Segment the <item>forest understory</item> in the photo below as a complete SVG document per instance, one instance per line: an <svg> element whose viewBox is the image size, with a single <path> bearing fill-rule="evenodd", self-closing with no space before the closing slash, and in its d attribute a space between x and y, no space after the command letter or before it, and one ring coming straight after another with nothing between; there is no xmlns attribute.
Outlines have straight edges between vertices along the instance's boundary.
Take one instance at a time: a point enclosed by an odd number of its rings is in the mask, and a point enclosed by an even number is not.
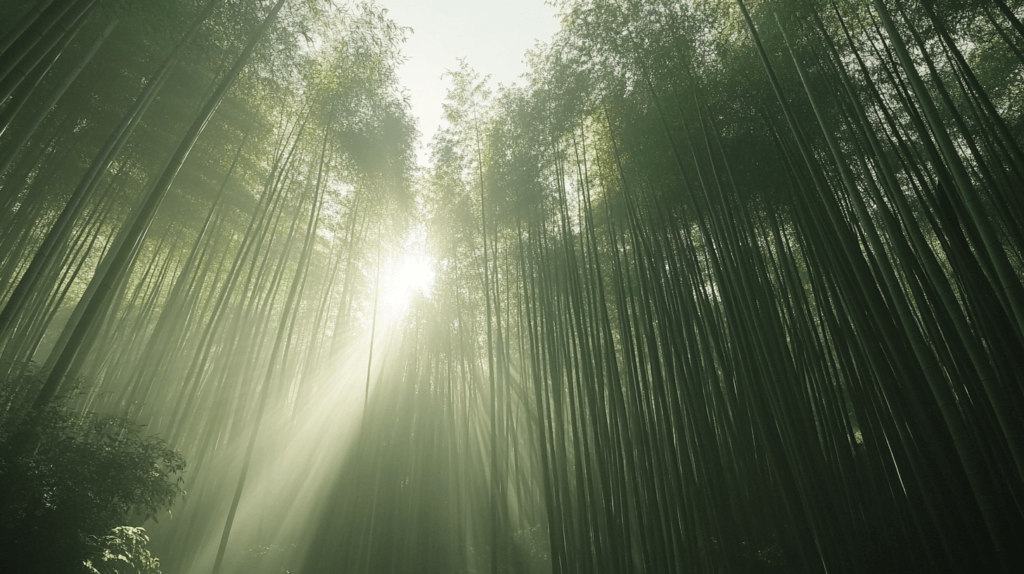
<svg viewBox="0 0 1024 574"><path fill-rule="evenodd" d="M385 2L310 0L0 0L0 569L13 573L83 573L754 574L1024 573L1024 0L557 0L562 30L524 55L530 69L514 85L494 85L466 59L451 63L441 128L423 143L409 100L397 74L409 29L389 18Z"/></svg>

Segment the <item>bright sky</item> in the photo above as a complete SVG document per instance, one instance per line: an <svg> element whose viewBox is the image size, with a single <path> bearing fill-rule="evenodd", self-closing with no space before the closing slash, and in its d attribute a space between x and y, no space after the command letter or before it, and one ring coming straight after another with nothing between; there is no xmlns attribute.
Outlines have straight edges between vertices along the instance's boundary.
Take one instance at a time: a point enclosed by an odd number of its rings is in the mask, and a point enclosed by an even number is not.
<svg viewBox="0 0 1024 574"><path fill-rule="evenodd" d="M548 43L558 28L556 9L540 0L376 0L379 5L387 8L389 17L398 24L414 29L402 49L408 60L399 70L400 81L410 92L413 114L418 118L422 139L418 156L420 165L426 165L430 155L426 147L441 123L442 104L448 83L440 78L445 70L458 68L457 58L464 57L481 76L491 75L489 85L494 89L499 84L522 83L518 77L527 70L523 56L538 40Z"/></svg>

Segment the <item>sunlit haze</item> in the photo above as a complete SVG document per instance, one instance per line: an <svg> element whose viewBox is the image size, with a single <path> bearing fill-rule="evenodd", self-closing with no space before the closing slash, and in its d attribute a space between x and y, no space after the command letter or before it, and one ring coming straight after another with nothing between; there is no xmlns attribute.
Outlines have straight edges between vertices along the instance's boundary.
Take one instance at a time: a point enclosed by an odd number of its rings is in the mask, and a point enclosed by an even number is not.
<svg viewBox="0 0 1024 574"><path fill-rule="evenodd" d="M388 14L397 24L414 29L402 49L408 60L398 69L399 79L410 95L413 115L417 117L422 135L418 157L420 166L425 166L429 156L426 146L441 123L442 104L448 84L441 77L446 70L458 68L457 58L463 58L483 76L490 75L492 88L500 83L508 85L517 82L520 75L526 71L524 55L537 41L548 42L558 29L557 10L543 0L448 0L437 2L426 2L414 0L384 0L379 3L388 9Z"/></svg>
<svg viewBox="0 0 1024 574"><path fill-rule="evenodd" d="M393 320L401 316L406 310L414 297L430 297L435 279L435 260L424 249L425 241L422 234L413 233L409 236L402 251L382 263L379 292L378 311L380 318L387 320Z"/></svg>

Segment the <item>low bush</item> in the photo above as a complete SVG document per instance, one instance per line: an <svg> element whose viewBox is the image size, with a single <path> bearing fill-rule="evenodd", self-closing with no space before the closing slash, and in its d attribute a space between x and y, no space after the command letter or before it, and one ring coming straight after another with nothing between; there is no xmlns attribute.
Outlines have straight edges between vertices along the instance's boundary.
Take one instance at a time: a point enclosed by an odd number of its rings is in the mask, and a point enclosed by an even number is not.
<svg viewBox="0 0 1024 574"><path fill-rule="evenodd" d="M147 539L142 529L123 529L133 512L149 518L169 509L182 491L185 462L182 456L157 437L143 435L141 427L122 417L77 412L68 407L66 397L39 414L28 408L35 377L28 375L0 382L0 559L6 572L26 574L64 572L159 572L158 563L142 553ZM127 558L115 570L108 555ZM133 570L125 564L138 562Z"/></svg>

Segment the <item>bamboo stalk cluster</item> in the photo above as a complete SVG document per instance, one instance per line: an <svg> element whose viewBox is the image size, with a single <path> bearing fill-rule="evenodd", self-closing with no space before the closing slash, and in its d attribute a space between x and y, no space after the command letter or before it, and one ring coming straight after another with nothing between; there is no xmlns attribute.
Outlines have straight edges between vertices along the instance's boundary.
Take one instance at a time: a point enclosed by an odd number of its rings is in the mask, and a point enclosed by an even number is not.
<svg viewBox="0 0 1024 574"><path fill-rule="evenodd" d="M566 3L560 36L537 54L525 88L503 88L493 97L464 79L450 93L452 127L435 138L432 179L439 239L455 267L449 297L466 297L481 287L482 327L456 327L469 340L485 338L491 400L492 487L494 565L513 563L509 533L529 527L518 522L530 493L541 482L554 572L1016 571L1022 558L1021 350L1020 97L1019 21L1013 8L874 1L869 6L823 2L650 3L597 1ZM538 443L539 457L511 446Z"/></svg>
<svg viewBox="0 0 1024 574"><path fill-rule="evenodd" d="M254 447L268 423L298 422L333 372L338 351L352 344L366 318L366 250L391 241L388 230L408 213L414 125L396 83L395 68L404 31L369 4L330 8L318 2L237 3L221 0L136 6L131 3L45 0L32 7L3 5L5 14L29 9L5 35L0 69L13 86L0 111L5 120L0 171L0 368L4 385L28 385L8 396L32 395L37 412L58 401L79 409L123 413L166 439L188 459L188 499L175 510L176 523L152 526L153 546L168 570L188 570L200 559L219 570L250 467L265 468L263 450ZM243 548L256 545L243 525L227 564L233 569ZM219 552L204 556L209 540L223 541ZM71 13L79 28L62 26ZM83 391L62 399L78 385Z"/></svg>

